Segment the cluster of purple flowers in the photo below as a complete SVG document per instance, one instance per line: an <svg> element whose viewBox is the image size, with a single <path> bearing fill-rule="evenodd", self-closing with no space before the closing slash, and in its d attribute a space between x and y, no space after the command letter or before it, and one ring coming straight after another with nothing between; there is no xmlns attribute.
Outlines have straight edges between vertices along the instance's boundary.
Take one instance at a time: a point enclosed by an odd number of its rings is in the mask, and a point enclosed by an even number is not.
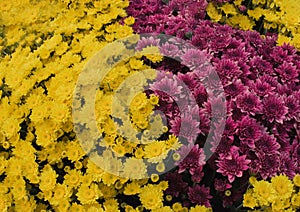
<svg viewBox="0 0 300 212"><path fill-rule="evenodd" d="M185 204L198 204L209 206L214 199L221 199L224 207L234 205L236 201L240 200L244 191L247 187L249 176L254 175L259 178L266 179L281 173L292 177L300 171L300 54L290 45L276 46L276 35L267 35L263 38L255 31L243 31L204 20L207 1L172 0L168 1L160 0L149 0L145 1L132 1L127 12L136 18L134 28L137 33L161 33L182 38L200 50L191 51L186 57L182 56L182 64L167 58L160 63L155 65L155 69L164 70L166 73L153 88L160 88L165 87L176 96L185 95L180 85L176 83L170 83L168 71L174 74L191 90L198 106L192 108L186 105L186 115L180 116L175 104L170 104L170 99L161 92L160 108L169 118L169 128L172 133L179 134L179 124L187 126L183 134L188 139L196 139L195 145L189 144L180 151L190 153L178 163L179 167L175 171L168 173L164 178L170 182L166 193L178 198ZM218 116L217 112L210 109L219 105L218 100L209 101L209 92L200 80L188 69L195 69L199 61L193 61L205 54L216 71L224 89L226 98L226 120L225 131L220 135L216 130L212 136L211 149L214 153L206 163L203 148L203 142L207 139L208 133L211 127L218 128L218 122L211 126L211 117ZM166 44L160 47L163 54L171 56L176 55L178 50L177 46ZM210 77L208 83L212 89L215 84L214 77ZM195 122L193 117L200 115L200 123ZM219 144L213 140L222 140ZM187 192L187 196L181 195Z"/></svg>

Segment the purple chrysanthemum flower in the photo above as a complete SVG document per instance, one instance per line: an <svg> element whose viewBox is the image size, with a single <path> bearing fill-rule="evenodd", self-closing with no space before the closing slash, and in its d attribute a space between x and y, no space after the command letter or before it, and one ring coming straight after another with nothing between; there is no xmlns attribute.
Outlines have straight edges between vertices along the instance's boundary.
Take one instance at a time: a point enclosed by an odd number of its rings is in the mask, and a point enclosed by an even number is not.
<svg viewBox="0 0 300 212"><path fill-rule="evenodd" d="M250 64L250 69L252 73L257 74L264 74L269 73L267 74L273 73L273 68L271 63L265 60L260 56L255 56L251 59Z"/></svg>
<svg viewBox="0 0 300 212"><path fill-rule="evenodd" d="M222 78L226 78L230 79L234 78L238 78L241 73L242 75L242 71L239 68L236 62L229 59L222 59L224 60L220 60L220 61L216 66L216 70L220 76Z"/></svg>
<svg viewBox="0 0 300 212"><path fill-rule="evenodd" d="M284 84L286 82L293 81L295 82L300 81L297 78L299 74L299 71L297 71L296 67L291 63L284 61L279 67L275 69L278 74L280 75L281 80Z"/></svg>
<svg viewBox="0 0 300 212"><path fill-rule="evenodd" d="M189 72L187 73L178 73L178 77L191 91L196 90L198 89L199 83L199 79L198 81L196 76L193 72Z"/></svg>
<svg viewBox="0 0 300 212"><path fill-rule="evenodd" d="M247 144L250 148L254 148L255 145L254 144L261 136L263 132L263 128L259 125L255 119L251 118L248 116L244 116L240 122L239 121L238 134L241 141L241 142Z"/></svg>
<svg viewBox="0 0 300 212"><path fill-rule="evenodd" d="M180 161L176 162L176 165L179 165L179 168L178 173L181 173L188 169L191 175L194 175L195 171L200 167L204 165L205 165L205 156L204 152L202 148L199 148L198 144L194 145L192 144L187 145L189 146L183 146L179 151L179 153L182 159Z"/></svg>
<svg viewBox="0 0 300 212"><path fill-rule="evenodd" d="M290 62L292 59L293 58L289 56L289 52L283 48L279 46L278 46L274 48L273 49L273 50L270 55L271 58L277 63L281 64L286 61Z"/></svg>
<svg viewBox="0 0 300 212"><path fill-rule="evenodd" d="M136 48L136 50L140 50L139 51L148 46L159 46L159 44L160 40L158 39L153 38L155 37L146 37L148 38L142 37L138 42Z"/></svg>
<svg viewBox="0 0 300 212"><path fill-rule="evenodd" d="M188 190L188 196L191 202L198 205L202 205L206 207L211 207L209 200L213 197L210 194L210 188L208 187L203 186L205 185L199 186L201 185L195 185L194 187L190 187Z"/></svg>
<svg viewBox="0 0 300 212"><path fill-rule="evenodd" d="M257 174L258 174L264 179L266 179L275 176L278 172L280 163L279 154L260 154L257 161L254 162L257 163L259 168Z"/></svg>
<svg viewBox="0 0 300 212"><path fill-rule="evenodd" d="M185 53L183 54L181 58L182 60L182 64L192 69L196 69L195 68L200 66L207 62L208 62L207 54L203 51L194 49L187 49Z"/></svg>
<svg viewBox="0 0 300 212"><path fill-rule="evenodd" d="M179 56L179 49L176 45L168 43L164 43L166 44L163 44L160 48L161 53L165 56L174 58L175 56Z"/></svg>
<svg viewBox="0 0 300 212"><path fill-rule="evenodd" d="M204 135L208 134L210 127L210 120L207 114L201 113L200 114L200 124L199 126L200 132L203 136Z"/></svg>
<svg viewBox="0 0 300 212"><path fill-rule="evenodd" d="M244 48L238 48L236 49L231 49L226 52L226 54L224 54L223 58L226 59L230 59L236 61L245 61L247 58L249 54Z"/></svg>
<svg viewBox="0 0 300 212"><path fill-rule="evenodd" d="M242 177L243 173L243 172L249 168L248 164L252 161L246 159L246 155L239 156L239 154L236 147L233 146L230 150L230 152L224 154L220 154L219 159L215 162L217 162L218 169L217 172L221 173L223 176L227 176L230 183L234 181L236 177Z"/></svg>
<svg viewBox="0 0 300 212"><path fill-rule="evenodd" d="M213 138L211 151L213 152L217 152L218 154L222 154L226 153L231 150L230 149L234 141L230 138L225 136L222 136L220 141L218 138L216 139L215 138L214 136ZM216 140L219 142L215 142L215 140Z"/></svg>
<svg viewBox="0 0 300 212"><path fill-rule="evenodd" d="M250 86L257 95L261 97L266 97L272 94L274 89L276 88L274 87L273 87L268 83L264 80L263 80L260 78L258 78L255 82L250 84Z"/></svg>
<svg viewBox="0 0 300 212"><path fill-rule="evenodd" d="M203 103L207 101L208 95L205 88L202 84L200 84L196 87L194 87L193 96L194 94L195 99L197 104L201 106L203 105Z"/></svg>
<svg viewBox="0 0 300 212"><path fill-rule="evenodd" d="M244 92L244 93L238 96L237 99L237 107L243 112L245 112L250 114L254 116L254 115L259 114L262 112L262 105L261 101L258 96L250 92Z"/></svg>
<svg viewBox="0 0 300 212"><path fill-rule="evenodd" d="M258 153L259 152L267 154L271 154L276 152L280 149L280 145L273 136L269 135L268 133L264 132L260 139L255 142L255 149Z"/></svg>
<svg viewBox="0 0 300 212"><path fill-rule="evenodd" d="M286 97L285 100L285 104L287 107L288 108L287 119L288 120L294 119L298 121L300 120L300 101L296 99L293 95Z"/></svg>
<svg viewBox="0 0 300 212"><path fill-rule="evenodd" d="M216 38L214 39L212 39L212 41L210 45L211 49L215 51L219 51L224 49L229 45L230 41L230 37L224 36L224 34L221 36L216 36Z"/></svg>
<svg viewBox="0 0 300 212"><path fill-rule="evenodd" d="M286 119L286 115L288 111L288 108L286 107L284 102L282 98L277 96L268 96L270 97L266 97L263 101L263 113L266 119L271 123L275 121L282 124L285 119Z"/></svg>
<svg viewBox="0 0 300 212"><path fill-rule="evenodd" d="M246 89L244 85L241 81L240 79L236 79L238 80L234 80L230 82L224 86L224 90L225 92L228 96L229 97L233 99L236 99L236 96L241 93L245 91Z"/></svg>
<svg viewBox="0 0 300 212"><path fill-rule="evenodd" d="M176 77L175 76L171 77L173 78L166 76L165 77L158 81L156 80L154 83L150 84L150 89L156 92L158 91L166 93L167 95L171 97L176 101L178 100L180 95L181 95L182 90L182 86L179 85L178 83L179 83Z"/></svg>
<svg viewBox="0 0 300 212"><path fill-rule="evenodd" d="M220 179L216 178L214 182L214 186L217 191L225 192L224 191L231 188L232 186L228 181L227 179Z"/></svg>
<svg viewBox="0 0 300 212"><path fill-rule="evenodd" d="M194 119L189 115L184 115L181 117L177 117L173 120L170 121L170 123L171 127L170 132L177 136L181 136L187 139L190 143L194 141L197 137L200 132L201 132L199 128L199 121L198 121Z"/></svg>
<svg viewBox="0 0 300 212"><path fill-rule="evenodd" d="M196 168L193 173L192 177L192 181L196 183L199 183L202 179L204 175L203 168L203 166L199 166L201 167Z"/></svg>
<svg viewBox="0 0 300 212"><path fill-rule="evenodd" d="M280 152L280 164L279 171L280 173L284 173L286 175L291 179L295 176L296 172L296 169L299 173L299 167L298 170L297 170L297 166L297 162L292 159L291 155L287 152L283 151L284 152Z"/></svg>
<svg viewBox="0 0 300 212"><path fill-rule="evenodd" d="M227 103L226 102L224 103L225 100L220 96L214 96L207 100L209 100L209 101L204 103L204 107L203 112L210 115L214 120L215 122L219 122L221 120L225 119L227 115L226 106L228 105L223 105Z"/></svg>
<svg viewBox="0 0 300 212"><path fill-rule="evenodd" d="M176 172L170 172L166 175L165 180L169 181L168 182L168 187L165 193L170 195L174 197L178 197L180 193L184 193L187 192L188 183L184 182L181 175Z"/></svg>

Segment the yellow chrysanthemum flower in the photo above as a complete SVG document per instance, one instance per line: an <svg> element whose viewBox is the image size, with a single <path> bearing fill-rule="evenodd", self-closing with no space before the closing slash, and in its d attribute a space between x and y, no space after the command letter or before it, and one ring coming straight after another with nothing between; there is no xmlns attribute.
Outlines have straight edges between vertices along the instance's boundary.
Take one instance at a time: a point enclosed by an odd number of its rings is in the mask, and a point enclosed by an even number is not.
<svg viewBox="0 0 300 212"><path fill-rule="evenodd" d="M142 204L146 209L150 209L151 210L161 208L163 205L162 200L163 202L163 193L160 187L156 185L152 185L150 184L143 187L139 195L140 200Z"/></svg>
<svg viewBox="0 0 300 212"><path fill-rule="evenodd" d="M123 193L126 195L133 195L139 193L141 189L140 185L134 181L133 182L126 185Z"/></svg>
<svg viewBox="0 0 300 212"><path fill-rule="evenodd" d="M280 176L276 176L271 179L271 183L273 188L276 192L276 195L281 198L283 199L287 199L290 198L293 192L293 186L292 181L289 180L287 176L283 175L278 175Z"/></svg>
<svg viewBox="0 0 300 212"><path fill-rule="evenodd" d="M79 201L83 204L92 204L97 203L96 201L101 193L96 184L92 184L91 186L82 185L78 188L78 192L76 193L76 197L77 195Z"/></svg>
<svg viewBox="0 0 300 212"><path fill-rule="evenodd" d="M254 197L259 201L260 205L264 206L267 205L274 200L275 196L274 195L275 191L271 184L272 183L270 183L266 181L257 181L254 185L254 190L253 188L254 193Z"/></svg>

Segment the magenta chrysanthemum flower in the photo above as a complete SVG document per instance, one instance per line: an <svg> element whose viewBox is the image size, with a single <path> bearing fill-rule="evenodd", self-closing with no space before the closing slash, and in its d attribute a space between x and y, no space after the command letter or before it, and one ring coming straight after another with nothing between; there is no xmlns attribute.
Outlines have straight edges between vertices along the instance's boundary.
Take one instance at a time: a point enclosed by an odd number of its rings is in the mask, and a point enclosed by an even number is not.
<svg viewBox="0 0 300 212"><path fill-rule="evenodd" d="M199 148L198 144L194 145L192 144L187 145L189 146L184 146L180 149L179 154L180 154L182 159L174 164L179 165L179 169L178 172L181 173L185 171L185 170L189 170L190 174L194 175L195 171L200 167L204 165L205 165L205 156L204 152L202 148Z"/></svg>
<svg viewBox="0 0 300 212"><path fill-rule="evenodd" d="M286 107L284 102L283 99L277 96L269 96L263 100L263 113L266 119L271 123L275 121L282 124L285 119L286 119L286 115L288 111L288 108Z"/></svg>
<svg viewBox="0 0 300 212"><path fill-rule="evenodd" d="M196 183L199 183L202 179L204 175L203 168L203 166L202 166L198 167L198 168L194 170L192 177L192 181Z"/></svg>
<svg viewBox="0 0 300 212"><path fill-rule="evenodd" d="M292 95L285 98L285 105L287 106L288 110L287 116L287 120L296 119L296 120L300 120L300 101L295 98L296 97Z"/></svg>
<svg viewBox="0 0 300 212"><path fill-rule="evenodd" d="M218 167L217 172L221 173L223 176L227 176L230 183L234 181L236 177L242 177L244 171L248 169L249 168L248 164L252 161L246 159L246 155L239 156L239 154L236 148L232 147L229 153L221 154L220 154L219 158L216 162Z"/></svg>
<svg viewBox="0 0 300 212"><path fill-rule="evenodd" d="M160 48L161 53L165 56L175 58L173 57L178 56L179 52L179 48L176 45L168 43L164 43L166 44L163 44Z"/></svg>
<svg viewBox="0 0 300 212"><path fill-rule="evenodd" d="M262 105L261 101L258 96L257 96L254 94L249 92L245 92L237 97L237 107L243 112L248 113L254 116L256 114L260 114L262 111Z"/></svg>
<svg viewBox="0 0 300 212"><path fill-rule="evenodd" d="M271 73L273 72L272 67L273 69L272 64L265 60L260 56L255 56L251 59L250 64L250 69L252 73L256 74L261 73L259 74Z"/></svg>
<svg viewBox="0 0 300 212"><path fill-rule="evenodd" d="M296 68L291 62L289 63L285 61L284 61L282 65L275 69L278 74L280 75L281 79L282 82L284 83L292 80L293 81L295 82L300 81L297 78L299 74L299 72Z"/></svg>
<svg viewBox="0 0 300 212"><path fill-rule="evenodd" d="M236 62L229 59L223 59L225 60L220 60L220 61L216 66L216 70L220 76L221 77L232 79L233 78L238 78L241 73L242 75L242 71L239 68Z"/></svg>
<svg viewBox="0 0 300 212"><path fill-rule="evenodd" d="M293 59L289 56L289 52L283 48L279 47L275 47L274 49L273 47L273 50L270 55L273 60L277 63L281 64L286 61L290 62Z"/></svg>
<svg viewBox="0 0 300 212"><path fill-rule="evenodd" d="M154 83L150 85L150 89L154 91L154 92L158 91L163 92L165 93L176 101L177 101L182 91L182 86L179 85L176 77L173 77L171 78L167 76L165 76L165 77L158 81L156 80Z"/></svg>
<svg viewBox="0 0 300 212"><path fill-rule="evenodd" d="M171 127L170 132L177 136L181 136L187 139L190 143L194 141L197 137L200 132L201 132L199 128L199 121L198 121L194 119L189 115L184 115L181 117L177 117L173 120L170 121L170 123Z"/></svg>
<svg viewBox="0 0 300 212"><path fill-rule="evenodd" d="M212 40L212 42L210 46L213 50L218 51L219 49L219 51L224 49L229 45L230 41L230 37L224 36L222 34L222 38L220 35L220 37L216 37L216 38Z"/></svg>
<svg viewBox="0 0 300 212"><path fill-rule="evenodd" d="M212 147L211 150L212 152L216 152L220 154L228 153L226 152L230 151L230 149L234 141L231 138L224 136L223 135L220 141L218 137L215 139L215 137L213 137ZM216 139L218 142L217 144L215 141Z"/></svg>
<svg viewBox="0 0 300 212"><path fill-rule="evenodd" d="M258 163L259 170L258 168L257 174L260 174L263 179L266 179L272 177L276 175L279 169L280 162L279 158L279 154L272 154L268 155L266 154L262 154L258 157L259 159L254 163Z"/></svg>
<svg viewBox="0 0 300 212"><path fill-rule="evenodd" d="M155 37L146 37L148 38L142 37L138 42L136 48L136 50L141 50L146 47L149 46L159 46L159 44L160 40L158 39L153 38Z"/></svg>
<svg viewBox="0 0 300 212"><path fill-rule="evenodd" d="M235 99L236 99L236 96L246 90L245 86L244 85L241 81L242 80L238 79L227 83L224 87L224 90L225 92L230 98Z"/></svg>
<svg viewBox="0 0 300 212"><path fill-rule="evenodd" d="M206 62L208 62L207 54L200 50L192 49L187 49L187 50L183 55L181 58L182 60L182 64L192 69L194 69L202 65Z"/></svg>
<svg viewBox="0 0 300 212"><path fill-rule="evenodd" d="M191 202L195 204L202 205L207 207L211 207L209 200L213 197L210 194L210 188L203 186L205 185L199 186L201 185L195 185L194 187L190 187L188 190L188 196Z"/></svg>
<svg viewBox="0 0 300 212"><path fill-rule="evenodd" d="M297 173L299 173L299 164L297 167L297 162L293 160L293 159L289 153L290 152L288 152L282 151L284 152L280 152L280 164L279 171L280 173L284 173L286 175L291 179L295 176L297 170Z"/></svg>
<svg viewBox="0 0 300 212"><path fill-rule="evenodd" d="M214 186L217 191L225 192L224 191L231 188L232 186L228 181L226 178L225 180L216 178L214 182Z"/></svg>
<svg viewBox="0 0 300 212"><path fill-rule="evenodd" d="M240 122L239 123L238 134L241 141L242 142L246 144L251 148L254 148L254 143L261 137L263 130L261 126L253 119L248 116L244 116Z"/></svg>
<svg viewBox="0 0 300 212"><path fill-rule="evenodd" d="M280 145L276 140L274 136L272 136L265 132L255 143L255 151L260 152L266 154L270 154L274 153L280 149Z"/></svg>
<svg viewBox="0 0 300 212"><path fill-rule="evenodd" d="M272 94L272 91L276 88L274 87L273 87L268 83L264 80L261 79L263 78L260 78L258 79L254 82L250 84L250 86L257 95L261 97L266 97Z"/></svg>

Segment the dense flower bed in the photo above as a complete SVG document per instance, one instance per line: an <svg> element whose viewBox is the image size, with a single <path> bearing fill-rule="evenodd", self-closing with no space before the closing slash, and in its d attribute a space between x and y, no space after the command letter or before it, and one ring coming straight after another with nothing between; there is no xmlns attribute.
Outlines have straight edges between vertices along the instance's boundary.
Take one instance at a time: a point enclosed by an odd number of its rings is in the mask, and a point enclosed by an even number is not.
<svg viewBox="0 0 300 212"><path fill-rule="evenodd" d="M196 1L180 0L83 0L19 1L0 1L0 190L0 211L132 211L177 212L190 211L195 212L257 209L267 211L296 211L300 206L299 179L300 165L300 60L296 11L298 6L291 0L286 3L281 1L203 0ZM152 33L150 37L141 37L134 49L139 53L130 58L126 58L133 50L117 55L119 49L131 47L132 42L118 43L109 51L113 56L102 64L112 64L114 60L119 62L100 83L94 107L90 109L85 98L75 98L74 90L77 85L84 94L89 95L90 83L78 86L77 79L95 53L117 40L130 36L135 33ZM96 108L97 129L104 138L92 140L86 139L95 133L90 123L74 123L74 111L84 117L92 114L80 114L85 107L89 113ZM129 95L128 88L134 90L147 85L149 89L134 96L127 110L122 104ZM167 43L162 35L175 36ZM222 96L223 91L226 98L226 107L221 107L224 103ZM160 110L165 116L157 115L153 110ZM80 143L78 133L87 141ZM259 31L241 31L254 28ZM204 148L208 139L209 149ZM225 127L224 132L217 130ZM210 20L226 24L221 25ZM91 75L86 80L93 80ZM166 170L171 165L172 170ZM126 156L126 160L119 159Z"/></svg>

